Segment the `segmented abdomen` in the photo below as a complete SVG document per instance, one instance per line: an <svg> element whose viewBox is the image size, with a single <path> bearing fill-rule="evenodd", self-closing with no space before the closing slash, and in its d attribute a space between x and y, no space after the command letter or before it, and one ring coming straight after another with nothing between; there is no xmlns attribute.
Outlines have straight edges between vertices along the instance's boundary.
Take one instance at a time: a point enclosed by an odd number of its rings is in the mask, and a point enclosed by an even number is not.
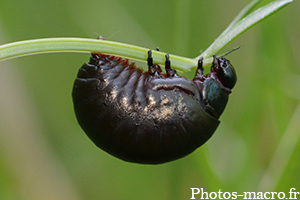
<svg viewBox="0 0 300 200"><path fill-rule="evenodd" d="M85 63L79 71L74 85L73 94L74 107L79 124L96 145L105 151L117 157L130 162L147 163L161 163L177 159L190 153L207 141L214 132L220 122L204 111L200 105L201 99L198 89L192 81L183 77L163 78L155 78L127 61L117 57L99 54L95 54L91 58L89 63Z"/></svg>

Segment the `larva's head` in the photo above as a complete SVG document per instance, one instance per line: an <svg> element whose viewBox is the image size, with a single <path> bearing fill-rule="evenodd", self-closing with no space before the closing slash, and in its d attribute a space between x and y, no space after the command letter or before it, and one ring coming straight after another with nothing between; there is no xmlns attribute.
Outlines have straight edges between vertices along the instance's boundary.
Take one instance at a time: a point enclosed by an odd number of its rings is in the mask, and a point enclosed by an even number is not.
<svg viewBox="0 0 300 200"><path fill-rule="evenodd" d="M234 68L231 64L230 61L222 57L218 57L218 59L215 55L214 58L213 64L211 68L211 72L216 73L217 77L223 85L224 86L230 89L232 89L236 83L237 79L236 73Z"/></svg>

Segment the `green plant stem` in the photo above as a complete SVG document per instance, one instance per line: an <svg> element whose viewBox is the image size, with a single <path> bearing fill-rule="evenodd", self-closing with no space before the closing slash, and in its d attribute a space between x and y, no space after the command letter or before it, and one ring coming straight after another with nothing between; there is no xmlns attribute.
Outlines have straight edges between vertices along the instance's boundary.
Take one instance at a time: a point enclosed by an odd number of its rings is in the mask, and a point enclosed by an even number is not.
<svg viewBox="0 0 300 200"><path fill-rule="evenodd" d="M83 52L87 53L96 52L110 54L142 61L145 62L147 59L147 53L149 49L132 45L104 40L76 38L47 38L45 39L39 39L23 41L7 44L0 46L0 61L6 59L35 54L57 52ZM169 54L172 67L179 71L183 72L192 70L196 68L199 59L203 58L204 67L211 65L212 60L212 56L238 36L259 22L282 8L294 0L277 0L266 5L247 15L261 0L254 0L244 8L216 40L200 55L193 59ZM158 51L152 51L153 58L155 63L164 65L165 60L165 55L166 53Z"/></svg>
<svg viewBox="0 0 300 200"><path fill-rule="evenodd" d="M233 40L238 36L250 28L264 19L278 11L288 4L292 2L294 0L280 0L274 1L256 10L245 17L244 17L249 11L253 9L253 7L259 3L259 0L254 0L243 9L231 23L225 30L207 49L199 56L194 59L205 58L203 59L210 57L215 54L221 49Z"/></svg>
<svg viewBox="0 0 300 200"><path fill-rule="evenodd" d="M23 56L36 54L56 52L81 52L88 53L95 52L104 53L121 56L138 60L143 61L147 60L147 53L149 49L127 44L115 42L104 40L88 39L78 38L47 38L45 39L38 39L16 42L7 44L0 46L0 60L4 60ZM173 67L180 71L187 71L196 66L198 61L191 59L174 55L170 55L171 62ZM160 64L164 64L165 60L165 52L152 51L152 55L156 63Z"/></svg>
<svg viewBox="0 0 300 200"><path fill-rule="evenodd" d="M237 23L249 13L253 10L256 5L262 1L263 0L254 0L250 2L246 7L242 9L239 13L233 20L229 25L222 33L221 35L224 35L226 33Z"/></svg>

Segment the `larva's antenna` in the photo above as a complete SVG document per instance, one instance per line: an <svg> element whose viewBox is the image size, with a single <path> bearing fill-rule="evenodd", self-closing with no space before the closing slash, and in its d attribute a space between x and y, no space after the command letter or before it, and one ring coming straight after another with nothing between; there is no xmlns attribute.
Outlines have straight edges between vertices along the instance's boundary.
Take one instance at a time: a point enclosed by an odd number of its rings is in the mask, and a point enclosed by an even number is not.
<svg viewBox="0 0 300 200"><path fill-rule="evenodd" d="M234 51L238 50L241 46L240 45L238 46L223 54L218 57L223 57L233 52Z"/></svg>

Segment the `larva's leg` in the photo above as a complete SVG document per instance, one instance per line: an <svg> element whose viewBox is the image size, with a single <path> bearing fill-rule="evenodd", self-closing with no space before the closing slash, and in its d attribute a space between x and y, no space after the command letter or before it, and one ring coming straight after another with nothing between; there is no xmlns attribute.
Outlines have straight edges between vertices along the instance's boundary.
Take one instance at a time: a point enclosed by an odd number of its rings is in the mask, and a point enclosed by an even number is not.
<svg viewBox="0 0 300 200"><path fill-rule="evenodd" d="M159 65L153 65L152 51L150 49L148 52L147 64L148 66L148 71L149 75L154 76L156 78L162 78L161 73L161 69Z"/></svg>
<svg viewBox="0 0 300 200"><path fill-rule="evenodd" d="M198 80L203 81L205 80L205 76L203 74L203 58L200 58L198 61L198 66L196 71L195 78L200 79Z"/></svg>
<svg viewBox="0 0 300 200"><path fill-rule="evenodd" d="M213 64L212 62L211 70L212 72L215 71L215 70L219 65L218 59L217 59L216 55L213 55Z"/></svg>
<svg viewBox="0 0 300 200"><path fill-rule="evenodd" d="M167 75L167 77L178 77L177 73L175 72L177 71L171 68L171 63L169 58L169 54L166 54L165 57L166 59L165 64L165 68Z"/></svg>

